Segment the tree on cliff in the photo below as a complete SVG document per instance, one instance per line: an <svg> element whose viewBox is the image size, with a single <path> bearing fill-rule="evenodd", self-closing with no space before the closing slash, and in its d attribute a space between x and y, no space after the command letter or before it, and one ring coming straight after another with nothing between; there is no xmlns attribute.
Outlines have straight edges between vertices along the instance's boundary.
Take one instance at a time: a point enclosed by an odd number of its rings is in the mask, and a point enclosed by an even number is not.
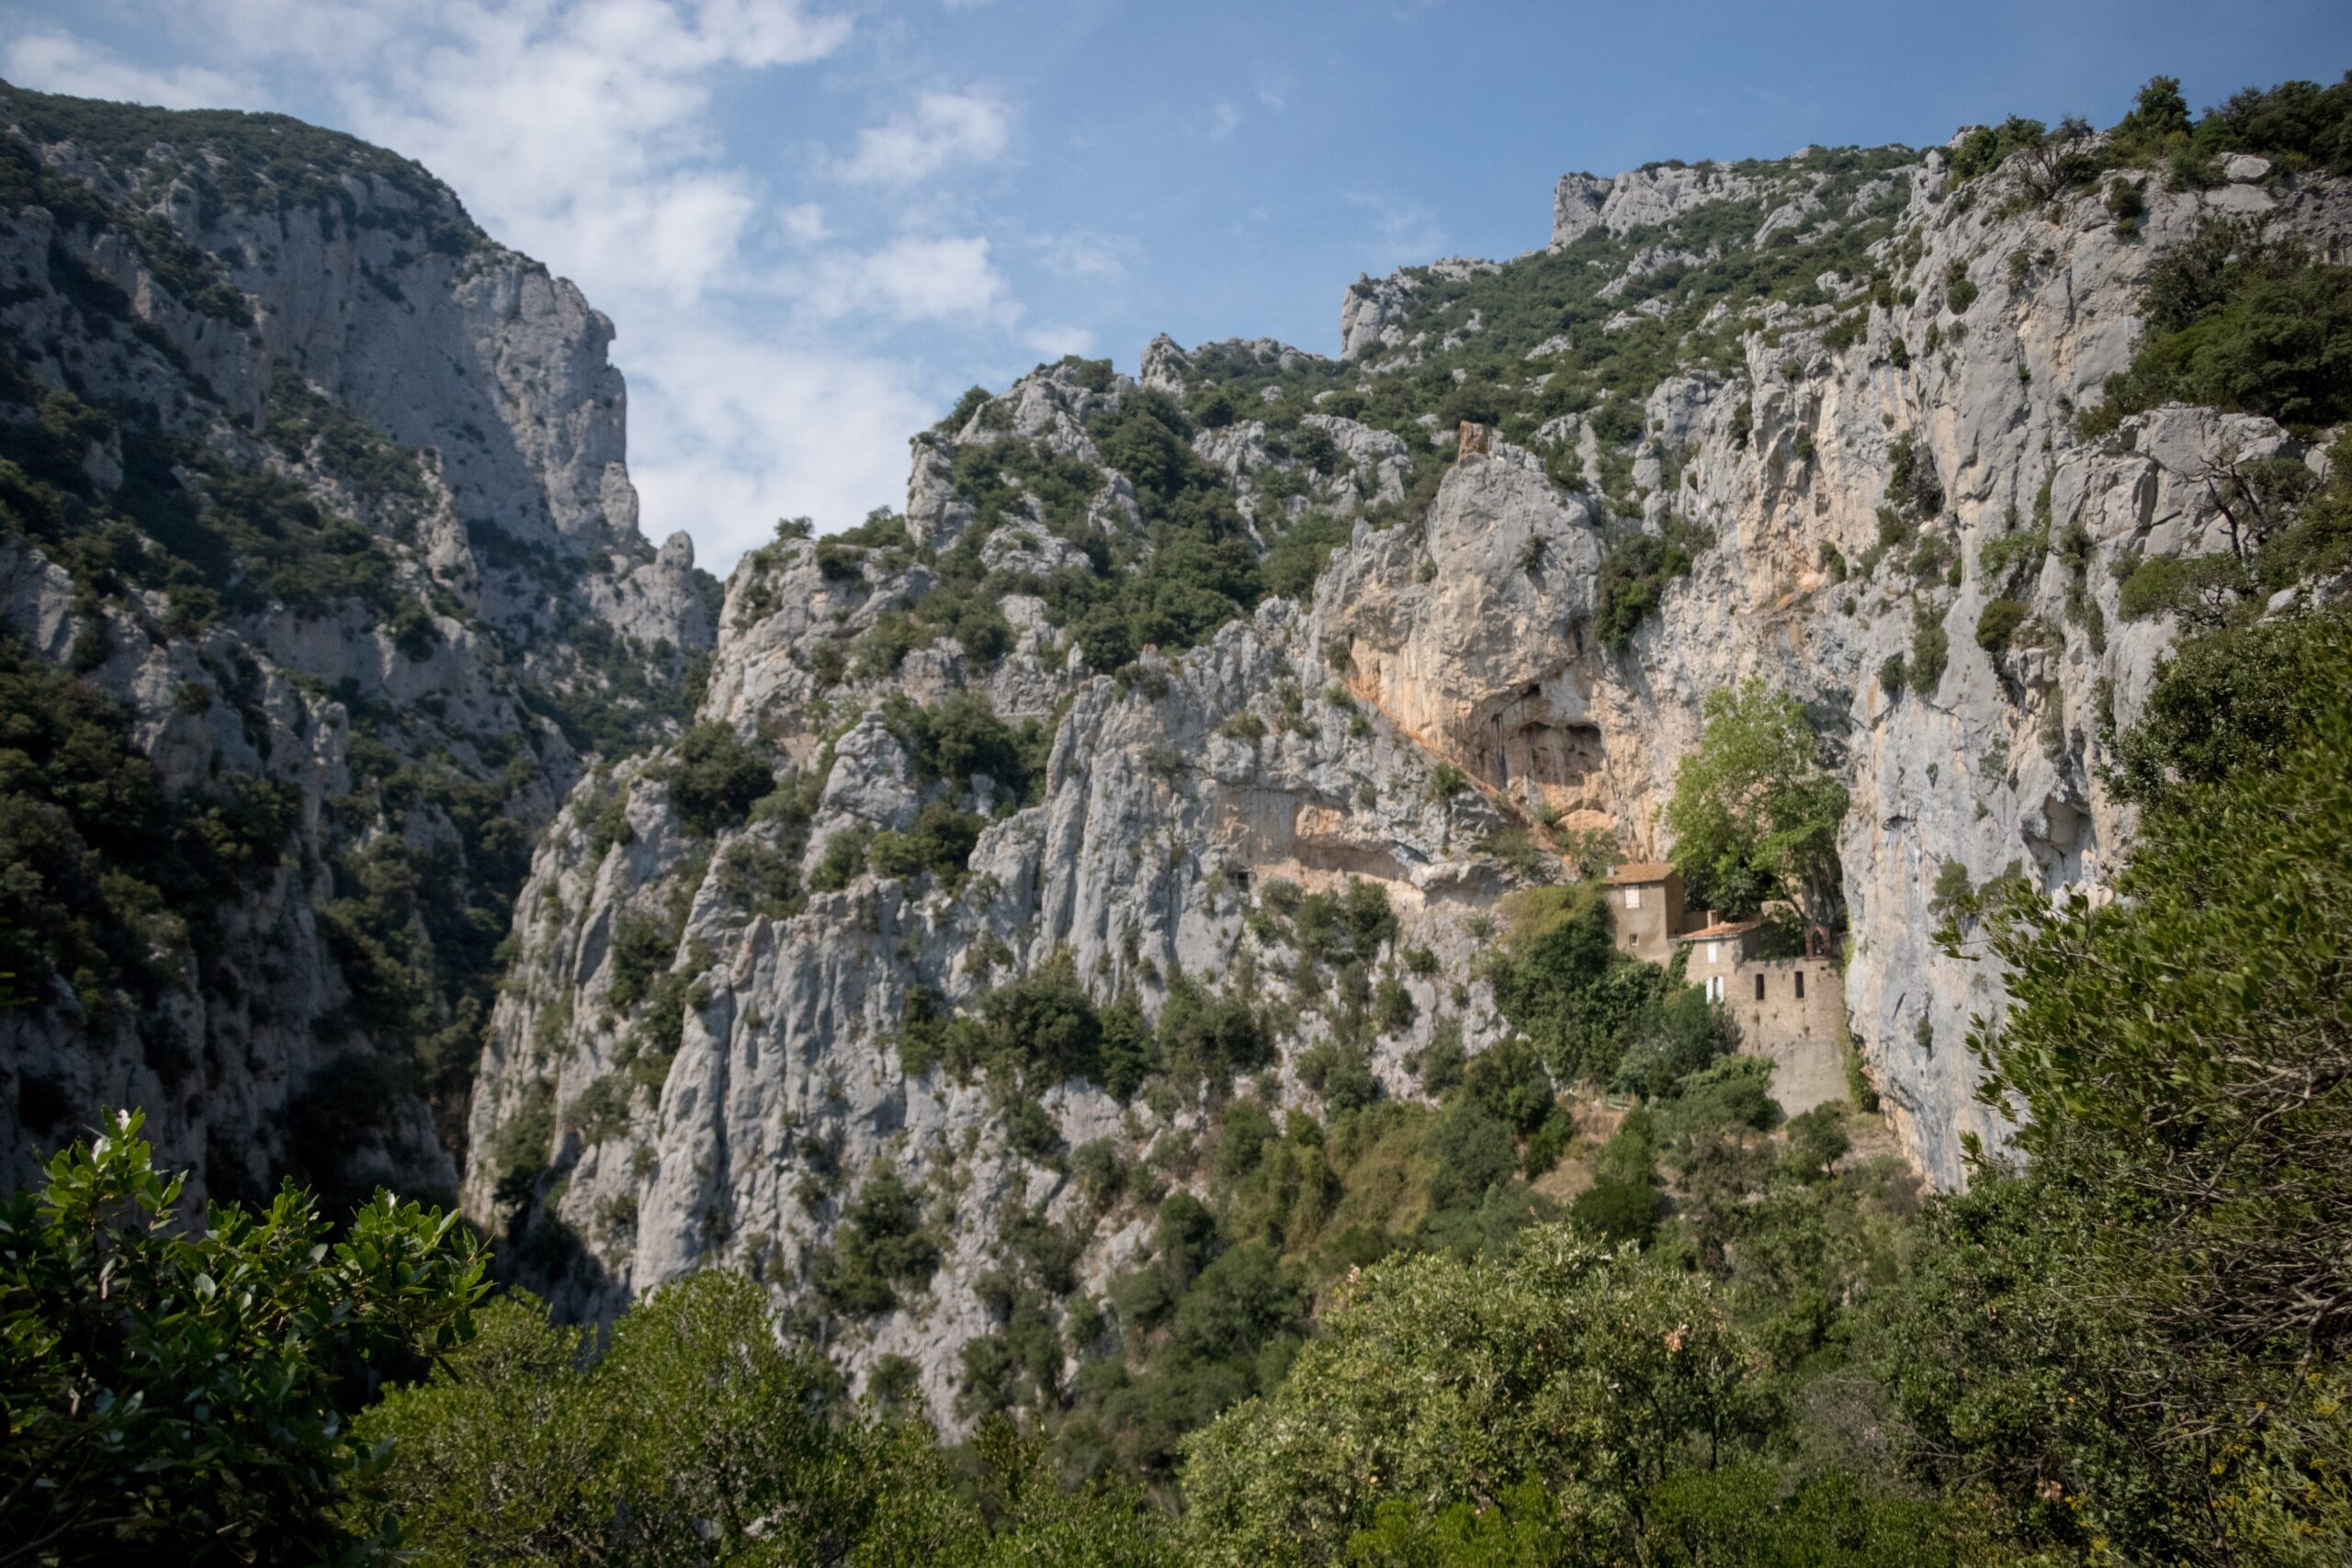
<svg viewBox="0 0 2352 1568"><path fill-rule="evenodd" d="M1849 805L1848 792L1823 764L1817 739L1799 702L1753 679L1740 687L1711 693L1703 706L1705 725L1699 748L1682 760L1664 820L1676 841L1671 859L1682 874L1691 903L1729 914L1748 914L1775 895L1792 899L1808 922L1834 926L1843 916L1836 833Z"/></svg>
<svg viewBox="0 0 2352 1568"><path fill-rule="evenodd" d="M1969 1043L1989 1071L1979 1095L2014 1117L2022 1163L1979 1162L1969 1189L1932 1211L1917 1272L1886 1336L1885 1377L1910 1427L1907 1458L1924 1475L1996 1495L2028 1544L2104 1549L2119 1561L2211 1563L2347 1562L2352 1555L2352 1017L2346 997L2346 929L2352 926L2352 712L2341 617L2310 615L2191 645L2165 665L2131 753L2143 778L2162 781L2112 901L2014 891L1988 910L1989 948L2008 974L2010 1005ZM2195 705L2216 689L2214 655L2260 658L2275 686L2261 700Z"/></svg>

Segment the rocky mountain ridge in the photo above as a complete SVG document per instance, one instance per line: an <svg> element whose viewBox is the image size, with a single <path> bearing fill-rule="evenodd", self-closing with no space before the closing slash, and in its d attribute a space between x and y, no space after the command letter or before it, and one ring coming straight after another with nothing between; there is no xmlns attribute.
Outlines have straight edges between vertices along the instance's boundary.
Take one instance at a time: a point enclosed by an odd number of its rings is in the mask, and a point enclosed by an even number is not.
<svg viewBox="0 0 2352 1568"><path fill-rule="evenodd" d="M1336 358L1263 340L1147 344L1136 378L1074 358L965 400L912 444L907 505L831 538L789 523L718 586L638 535L609 324L569 284L482 236L446 187L403 159L275 117L130 110L4 90L0 169L0 847L21 874L0 886L0 1063L19 1110L0 1147L15 1172L103 1104L134 1102L201 1195L249 1196L292 1174L342 1203L378 1182L455 1190L513 1272L587 1317L715 1264L760 1277L857 1382L957 1423L1023 1399L1117 1402L1209 1267L1201 1204L1260 1182L1257 1254L1319 1272L1574 1199L1620 1106L1603 1071L1511 1130L1487 1181L1440 1201L1449 1076L1531 1070L1504 987L1516 894L1671 851L1659 817L1711 694L1754 682L1801 700L1853 806L1839 831L1851 1052L1916 1169L1948 1187L2005 1123L1977 1100L1966 1030L2003 1003L1998 973L1932 940L1988 884L2104 897L2133 828L2101 774L2179 630L2178 606L2133 585L2233 546L2246 486L2325 468L2326 433L2177 402L2094 413L2139 346L2150 265L2234 223L2340 258L2352 233L2344 182L2255 155L2100 171L2086 141L1806 151L1788 160L1564 177L1546 248L1503 263L1453 257L1348 289Z"/></svg>
<svg viewBox="0 0 2352 1568"><path fill-rule="evenodd" d="M0 1160L22 1181L37 1151L107 1104L141 1104L161 1155L192 1170L195 1197L258 1193L290 1170L338 1195L389 1179L407 1190L450 1188L474 1041L526 843L577 776L580 750L661 728L659 694L712 638L709 604L683 534L657 553L640 539L624 457L625 389L605 355L613 330L570 283L487 239L442 185L405 160L279 117L131 109L0 88L0 626L35 660L104 695L71 743L108 751L128 797L100 811L64 797L63 737L30 722L10 739L34 765L12 775L11 859L56 869L18 887L6 911L26 1004L0 1015L0 1055L18 1112L0 1132ZM140 817L166 824L120 885L74 870L74 856L135 833ZM49 972L69 931L113 956Z"/></svg>
<svg viewBox="0 0 2352 1568"><path fill-rule="evenodd" d="M1998 975L1931 942L1955 891L2020 876L2049 896L2106 888L2132 827L2099 774L2177 631L2170 616L2126 615L2120 588L2139 560L2225 547L2218 476L2269 457L2320 464L2319 446L2262 418L2171 405L2084 439L2075 417L2132 359L2147 263L2215 220L2259 218L2340 255L2352 209L2341 183L2239 158L2211 186L2137 174L2128 222L2110 189L2021 189L2015 169L1958 181L1949 150L1838 149L1773 164L1564 179L1549 251L1508 264L1449 261L1350 289L1337 361L1266 342L1148 345L1136 381L1096 361L1048 367L916 437L907 508L836 539L783 538L738 565L722 615L701 757L657 752L581 786L536 855L474 1106L466 1198L571 1310L604 1314L667 1278L723 1262L766 1279L859 1379L913 1384L943 1419L1075 1380L1122 1340L1093 1306L1167 1239L1137 1195L1194 1185L1231 1082L1276 1112L1418 1098L1430 1052L1487 1050L1509 1035L1481 957L1510 888L1566 874L1559 852L1597 832L1633 858L1664 852L1657 816L1710 693L1758 678L1806 703L1855 801L1838 839L1852 937L1846 984L1854 1048L1917 1169L1957 1183L1968 1140L2001 1141L1962 1039L2002 998ZM688 821L726 746L765 760L731 813ZM1202 540L1248 541L1256 592L1236 590ZM1363 909L1356 936L1309 927L1302 910Z"/></svg>

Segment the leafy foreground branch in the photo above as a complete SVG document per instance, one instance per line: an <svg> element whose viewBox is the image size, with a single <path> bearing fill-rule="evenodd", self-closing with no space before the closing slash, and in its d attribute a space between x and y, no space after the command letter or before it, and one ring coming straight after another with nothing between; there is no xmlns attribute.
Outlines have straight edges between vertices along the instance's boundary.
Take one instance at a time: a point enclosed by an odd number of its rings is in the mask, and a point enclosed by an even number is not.
<svg viewBox="0 0 2352 1568"><path fill-rule="evenodd" d="M367 1495L381 1482L389 1456L350 1430L346 1419L379 1377L421 1373L427 1359L471 1337L487 1255L453 1217L379 1193L334 1241L310 1200L288 1186L260 1213L214 1207L200 1233L182 1234L175 1215L182 1181L155 1173L139 1112L124 1112L110 1134L55 1156L45 1190L14 1195L0 1211L0 1405L7 1438L0 1452L0 1563L334 1560L371 1537L337 1520L339 1497Z"/></svg>

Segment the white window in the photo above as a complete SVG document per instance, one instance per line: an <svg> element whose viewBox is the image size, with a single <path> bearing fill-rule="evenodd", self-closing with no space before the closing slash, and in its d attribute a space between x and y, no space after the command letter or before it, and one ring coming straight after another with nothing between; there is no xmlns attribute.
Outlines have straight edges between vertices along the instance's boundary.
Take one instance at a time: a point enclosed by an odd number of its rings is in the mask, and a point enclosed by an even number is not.
<svg viewBox="0 0 2352 1568"><path fill-rule="evenodd" d="M1718 1002L1724 1000L1724 984L1723 976L1713 976L1706 979L1706 994L1709 1000Z"/></svg>
<svg viewBox="0 0 2352 1568"><path fill-rule="evenodd" d="M1637 909L1641 908L1641 889L1637 886L1628 886L1625 891L1625 908L1629 909Z"/></svg>
<svg viewBox="0 0 2352 1568"><path fill-rule="evenodd" d="M1709 942L1706 950L1706 963L1711 966L1719 964L1721 956L1721 943L1717 942Z"/></svg>

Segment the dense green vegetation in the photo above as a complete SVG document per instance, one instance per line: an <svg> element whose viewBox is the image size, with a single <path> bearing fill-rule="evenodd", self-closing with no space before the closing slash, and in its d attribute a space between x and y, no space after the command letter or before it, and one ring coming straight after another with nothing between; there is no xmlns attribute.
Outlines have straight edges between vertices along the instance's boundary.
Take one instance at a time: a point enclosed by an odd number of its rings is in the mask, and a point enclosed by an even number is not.
<svg viewBox="0 0 2352 1568"><path fill-rule="evenodd" d="M1615 945L1608 915L1596 885L1582 882L1564 886L1527 889L1512 895L1505 903L1506 930L1487 965L1498 1011L1531 1040L1551 1071L1565 1081L1610 1082L1631 1055L1637 1073L1655 1053L1645 1047L1662 1046L1668 1060L1678 1054L1657 1037L1668 1025L1662 1011L1668 997L1657 966L1631 958Z"/></svg>
<svg viewBox="0 0 2352 1568"><path fill-rule="evenodd" d="M2335 616L2301 618L2189 649L2167 668L2131 763L2150 807L2118 901L2095 909L2079 896L2053 909L2016 895L1990 911L1985 945L2010 968L2013 1006L1972 1041L1992 1072L1984 1095L2018 1115L2022 1173L1986 1168L1969 1195L1939 1208L1925 1267L1891 1335L1890 1385L1917 1433L1913 1452L1924 1473L1985 1492L2025 1541L2134 1561L2322 1562L2352 1550L2352 1499L2344 1489L2344 1355L2352 1339L2344 1291L2348 1055L2340 929L2352 900L2352 802L2341 760L2352 735L2344 623ZM2225 662L2251 654L2270 683L2258 702L2214 707L2207 723L2180 722Z"/></svg>
<svg viewBox="0 0 2352 1568"><path fill-rule="evenodd" d="M2109 378L2103 405L2086 412L2081 423L2085 434L2103 434L2125 416L2169 401L2184 401L2258 413L2306 432L2335 423L2352 412L2352 270L2318 260L2298 240L2267 235L2258 222L2210 220L2198 233L2152 262L2141 295L2146 331L2129 368Z"/></svg>
<svg viewBox="0 0 2352 1568"><path fill-rule="evenodd" d="M0 1511L13 1560L53 1563L339 1561L379 1538L346 1500L370 1496L385 1474L385 1452L350 1424L377 1376L413 1376L472 1334L485 1258L454 1217L379 1195L336 1232L290 1186L259 1212L215 1207L198 1229L183 1231L178 1180L156 1173L135 1112L51 1160L43 1190L13 1195L0 1208Z"/></svg>
<svg viewBox="0 0 2352 1568"><path fill-rule="evenodd" d="M753 805L774 792L776 781L771 765L723 724L709 721L693 726L681 739L673 751L667 776L670 802L689 831L707 838L722 828L737 826Z"/></svg>
<svg viewBox="0 0 2352 1568"><path fill-rule="evenodd" d="M1698 748L1681 763L1664 818L1675 835L1674 858L1692 904L1735 917L1754 914L1770 897L1792 899L1809 922L1838 924L1843 897L1835 836L1849 805L1847 792L1824 764L1820 744L1801 704L1757 681L1739 689L1710 693L1703 707L1704 727Z"/></svg>
<svg viewBox="0 0 2352 1568"><path fill-rule="evenodd" d="M2326 89L2308 81L2291 81L2269 89L2249 87L2193 118L2177 77L2154 76L2140 90L2133 108L2098 139L2088 123L2072 116L2054 128L2019 116L1973 131L1955 151L1950 178L1956 187L2000 172L2011 181L2015 198L2044 202L2095 182L2109 171L2158 168L2175 184L2195 188L2221 184L2220 159L2224 153L2254 152L2294 172L2345 173L2352 170L2352 73ZM2143 207L2131 182L2119 178L2109 186L2107 205L2123 233L2135 232Z"/></svg>
<svg viewBox="0 0 2352 1568"><path fill-rule="evenodd" d="M167 802L119 706L0 634L0 970L19 998L48 999L63 985L85 1013L100 1021L120 1017L138 1021L152 1064L168 1084L192 1066L199 1042L182 1038L147 1012L190 963L204 959L221 899L273 874L296 818L290 792L266 780L234 774ZM22 1113L46 1130L67 1108L61 1102L42 1104L50 1118L36 1119L34 1103L62 1091L52 1084L32 1092Z"/></svg>
<svg viewBox="0 0 2352 1568"><path fill-rule="evenodd" d="M1656 614L1669 582L1689 573L1696 553L1710 542L1702 532L1678 519L1671 519L1663 534L1626 533L1612 541L1601 558L1597 583L1598 608L1593 627L1606 648L1620 649L1627 645L1640 626Z"/></svg>

